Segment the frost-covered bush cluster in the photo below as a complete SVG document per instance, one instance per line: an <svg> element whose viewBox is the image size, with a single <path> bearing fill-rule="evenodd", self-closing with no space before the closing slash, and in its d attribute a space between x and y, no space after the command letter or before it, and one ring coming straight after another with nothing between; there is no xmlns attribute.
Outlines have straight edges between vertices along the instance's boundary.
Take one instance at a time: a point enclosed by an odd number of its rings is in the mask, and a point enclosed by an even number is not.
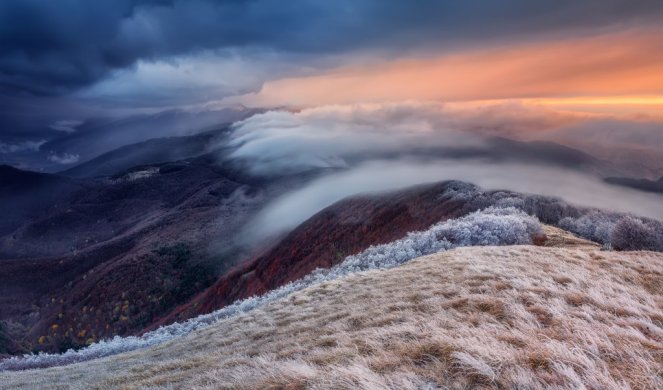
<svg viewBox="0 0 663 390"><path fill-rule="evenodd" d="M70 350L62 354L42 354L14 357L0 362L0 370L16 370L61 365L88 360L152 346L190 333L218 321L250 310L320 282L332 280L355 272L380 268L391 268L423 255L435 253L462 246L529 244L536 235L541 234L541 227L537 219L513 207L502 208L490 207L484 210L473 212L463 217L442 222L434 225L425 231L409 233L405 238L386 244L373 246L358 254L348 257L341 263L330 269L319 269L299 280L274 290L262 296L244 299L210 314L200 316L183 322L165 326L141 336L119 337L99 342L78 351Z"/></svg>
<svg viewBox="0 0 663 390"><path fill-rule="evenodd" d="M339 267L344 270L358 271L376 268L386 268L395 266L417 257L450 249L461 246L494 245L510 245L531 243L532 237L541 234L541 226L536 219L515 208L501 208L491 207L486 210L475 212L461 218L447 221L434 225L426 231L409 233L405 238L387 244L372 246L360 254L348 257Z"/></svg>
<svg viewBox="0 0 663 390"><path fill-rule="evenodd" d="M471 213L464 217L439 223L425 231L409 233L405 238L386 244L371 247L359 254L347 257L343 263L338 266L344 270L353 270L353 272L377 268L387 268L396 266L414 258L462 246L508 245L527 244L532 242L532 238L543 233L538 220L513 207L507 208L490 207L487 209Z"/></svg>
<svg viewBox="0 0 663 390"><path fill-rule="evenodd" d="M446 182L440 198L452 199L461 203L464 211L469 212L487 208L492 206L504 208L511 207L516 208L536 217L542 222L549 224L557 225L562 218L569 217L579 217L586 209L571 205L558 198L538 195L531 195L508 191L484 191L477 186L469 183L454 181Z"/></svg>
<svg viewBox="0 0 663 390"><path fill-rule="evenodd" d="M642 250L663 251L663 223L656 220L629 215L593 210L577 218L566 217L560 221L559 226L564 229L591 240L619 250Z"/></svg>
<svg viewBox="0 0 663 390"><path fill-rule="evenodd" d="M657 221L652 220L640 219L631 216L627 216L620 219L614 226L611 232L610 239L610 244L617 249L628 250L648 250L663 251L663 224Z"/></svg>
<svg viewBox="0 0 663 390"><path fill-rule="evenodd" d="M538 195L529 195L506 191L483 191L478 187L471 184L459 182L448 182L441 197L447 197L461 202L466 212L489 207L514 207L536 217L542 222L556 226L590 240L618 250L644 250L663 251L663 222L653 219L589 208L572 205L558 198Z"/></svg>
<svg viewBox="0 0 663 390"><path fill-rule="evenodd" d="M568 217L562 218L559 223L559 227L593 241L604 244L609 244L611 240L611 233L618 220L623 217L618 214L594 210L576 218Z"/></svg>

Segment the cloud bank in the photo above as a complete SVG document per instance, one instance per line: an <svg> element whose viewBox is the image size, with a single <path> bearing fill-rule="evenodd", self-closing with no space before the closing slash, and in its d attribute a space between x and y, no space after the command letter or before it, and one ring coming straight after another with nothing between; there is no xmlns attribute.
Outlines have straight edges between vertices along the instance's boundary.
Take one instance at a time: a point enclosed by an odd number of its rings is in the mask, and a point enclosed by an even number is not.
<svg viewBox="0 0 663 390"><path fill-rule="evenodd" d="M199 109L210 102L265 107L415 99L455 101L475 99L518 99L535 97L584 96L591 94L660 94L660 72L663 2L648 0L625 3L621 0L557 1L506 0L496 3L474 0L460 2L424 0L415 3L391 0L360 0L276 2L269 0L127 0L94 2L75 0L60 2L44 0L7 0L0 2L0 120L0 142L64 138L85 129L67 124L73 117L90 123L101 118L120 119L172 109ZM81 150L56 150L86 157ZM113 136L101 135L95 142L102 143Z"/></svg>
<svg viewBox="0 0 663 390"><path fill-rule="evenodd" d="M541 109L537 109L513 103L479 106L449 105L411 101L402 103L341 105L324 106L296 111L271 111L253 116L235 124L230 145L237 148L229 157L242 162L255 174L263 175L299 172L320 168L346 168L356 161L388 156L395 157L402 155L423 155L434 151L439 158L440 153L490 148L485 136L509 136L533 129L543 131L582 121L582 117Z"/></svg>
<svg viewBox="0 0 663 390"><path fill-rule="evenodd" d="M40 147L47 141L43 140L40 140L38 141L27 141L16 143L6 143L0 142L0 154L4 154L17 153L28 151L39 151Z"/></svg>
<svg viewBox="0 0 663 390"><path fill-rule="evenodd" d="M253 174L267 177L326 169L332 172L301 189L293 192L271 204L248 230L261 238L292 228L323 208L345 197L359 193L392 190L417 184L451 179L471 182L487 189L502 189L560 197L572 203L663 218L663 204L661 196L612 186L603 182L601 176L621 171L612 162L599 160L580 151L566 148L558 144L515 142L494 137L503 136L525 139L549 138L573 144L574 138L561 136L578 131L591 132L610 121L604 117L556 111L541 107L513 103L459 104L443 104L410 101L402 103L322 106L298 111L271 111L255 115L235 124L230 143L235 149L228 157L244 165ZM602 141L615 144L651 145L653 139L636 134L629 136L629 126L617 127L619 131L602 133ZM651 172L637 164L637 160L629 160L638 172ZM650 135L663 142L663 135Z"/></svg>
<svg viewBox="0 0 663 390"><path fill-rule="evenodd" d="M66 133L74 133L78 126L82 125L85 121L77 120L60 120L55 122L49 126L52 130L59 131Z"/></svg>
<svg viewBox="0 0 663 390"><path fill-rule="evenodd" d="M628 121L605 114L590 114L555 110L543 105L527 104L515 101L447 103L408 101L396 103L339 105L322 106L294 111L270 111L252 116L235 124L231 143L236 149L229 157L242 163L255 174L266 175L290 173L322 168L346 168L360 161L408 156L429 157L488 157L503 159L528 159L534 162L556 165L572 165L583 160L598 166L594 172L616 176L645 176L658 179L663 173L663 161L660 150L663 145L663 122L635 120ZM588 152L590 156L578 151L563 150L561 146L541 146L538 151L526 150L528 145L513 145L509 147L495 141L495 136L525 141L546 140ZM595 160L591 155L598 157L606 161Z"/></svg>
<svg viewBox="0 0 663 390"><path fill-rule="evenodd" d="M303 110L299 112L273 111L256 115L236 124L231 144L237 148L229 158L248 162L247 166L255 174L266 175L275 172L284 173L301 172L316 168L343 168L348 166L350 159L377 152L394 152L431 143L436 145L451 144L472 144L480 142L477 138L457 132L442 125L442 108L437 105L423 105L414 103L402 105L385 105L330 106Z"/></svg>
<svg viewBox="0 0 663 390"><path fill-rule="evenodd" d="M499 163L480 161L441 160L425 162L400 160L396 161L371 161L352 169L324 177L299 190L289 193L266 207L246 231L252 239L259 240L290 230L324 208L346 197L358 194L394 190L413 185L448 180L458 180L473 183L487 190L512 190L518 192L555 196L577 205L631 213L638 215L663 219L663 196L608 185L595 176L557 168L548 168L511 163Z"/></svg>

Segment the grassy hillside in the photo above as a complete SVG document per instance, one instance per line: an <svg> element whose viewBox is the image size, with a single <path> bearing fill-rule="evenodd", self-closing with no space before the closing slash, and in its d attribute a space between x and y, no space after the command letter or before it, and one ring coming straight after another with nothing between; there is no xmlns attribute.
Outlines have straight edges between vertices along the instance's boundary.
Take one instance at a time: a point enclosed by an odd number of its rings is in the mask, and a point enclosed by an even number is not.
<svg viewBox="0 0 663 390"><path fill-rule="evenodd" d="M0 387L15 388L172 388L398 388L626 388L661 388L663 384L663 254L650 252L606 252L554 229L547 228L548 246L467 247L427 256L392 269L369 271L318 284L244 314L221 321L193 334L155 347L68 366L32 371L0 373Z"/></svg>

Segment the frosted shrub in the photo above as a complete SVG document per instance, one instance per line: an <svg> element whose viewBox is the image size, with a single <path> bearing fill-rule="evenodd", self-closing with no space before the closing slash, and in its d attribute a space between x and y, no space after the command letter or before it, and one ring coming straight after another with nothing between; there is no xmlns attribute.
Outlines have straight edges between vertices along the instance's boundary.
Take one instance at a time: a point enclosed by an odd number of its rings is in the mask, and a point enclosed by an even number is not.
<svg viewBox="0 0 663 390"><path fill-rule="evenodd" d="M560 220L566 217L579 217L581 209L569 204L558 198L538 195L529 195L524 199L523 210L532 215L534 215L542 222L555 225L559 223Z"/></svg>
<svg viewBox="0 0 663 390"><path fill-rule="evenodd" d="M593 210L577 218L565 217L559 223L560 227L582 237L602 244L606 247L622 250L646 250L663 251L663 225L660 221L623 214L606 212L598 210Z"/></svg>
<svg viewBox="0 0 663 390"><path fill-rule="evenodd" d="M50 354L26 355L22 357L14 357L0 362L0 370L15 370L53 366L83 361L152 346L190 333L218 321L250 310L320 282L331 280L359 271L381 268L391 268L421 256L444 251L461 246L530 244L535 236L541 234L541 227L537 219L513 207L505 208L490 207L484 210L471 213L461 218L450 220L433 225L428 230L409 233L406 237L387 244L372 246L359 254L347 257L343 262L330 269L318 269L301 279L271 291L264 295L238 301L215 312L163 327L140 336L119 337L99 342L78 351L70 350L62 354Z"/></svg>
<svg viewBox="0 0 663 390"><path fill-rule="evenodd" d="M524 211L525 203L523 199L519 197L510 196L506 196L504 197L499 199L495 202L495 206L505 208L509 207L513 207Z"/></svg>
<svg viewBox="0 0 663 390"><path fill-rule="evenodd" d="M571 205L559 198L547 196L535 195L530 195L509 191L483 191L478 187L472 184L460 182L452 181L446 183L446 187L443 195L451 199L463 202L463 209L466 211L473 211L481 209L485 209L491 206L502 208L514 207L536 217L541 221L545 223L557 225L561 219L567 217L576 218L590 210L572 205Z"/></svg>
<svg viewBox="0 0 663 390"><path fill-rule="evenodd" d="M577 218L566 217L559 221L559 226L564 229L567 230L587 239L604 244L609 244L612 230L620 217L618 214L610 213L594 210Z"/></svg>
<svg viewBox="0 0 663 390"><path fill-rule="evenodd" d="M480 209L488 210L490 206L502 209L515 208L535 217L542 222L554 225L589 240L600 243L606 248L614 248L620 250L650 250L663 251L663 222L657 220L573 205L567 203L559 198L537 195L529 195L508 191L482 191L475 185L459 182L448 182L443 193L443 197L462 202L462 211L468 212ZM459 244L453 240L462 241L461 228L455 234L446 237L455 245L486 245L487 242L464 244ZM499 227L495 226L488 231L496 231ZM467 229L477 229L476 226Z"/></svg>
<svg viewBox="0 0 663 390"><path fill-rule="evenodd" d="M633 217L628 216L621 219L615 224L610 236L612 246L620 250L656 250L660 239L656 234L657 232L652 227L647 225L640 220Z"/></svg>
<svg viewBox="0 0 663 390"><path fill-rule="evenodd" d="M440 252L456 247L465 246L530 244L535 236L542 234L541 226L536 219L515 208L499 208L491 207L485 210L475 212L461 218L445 221L432 226L427 231L411 232L404 238L387 244L372 246L357 255L350 256L342 263L337 266L338 270L353 272L377 268L390 268L401 264L414 258L429 254Z"/></svg>
<svg viewBox="0 0 663 390"><path fill-rule="evenodd" d="M541 227L537 219L528 215L522 211L512 207L506 208L491 207L482 211L472 213L449 224L443 223L436 225L431 228L437 236L447 240L456 246L495 245L514 245L531 243L532 237L542 234Z"/></svg>
<svg viewBox="0 0 663 390"><path fill-rule="evenodd" d="M445 190L443 195L452 199L462 201L468 201L474 198L481 193L476 185L469 183L458 181L450 181L445 183Z"/></svg>

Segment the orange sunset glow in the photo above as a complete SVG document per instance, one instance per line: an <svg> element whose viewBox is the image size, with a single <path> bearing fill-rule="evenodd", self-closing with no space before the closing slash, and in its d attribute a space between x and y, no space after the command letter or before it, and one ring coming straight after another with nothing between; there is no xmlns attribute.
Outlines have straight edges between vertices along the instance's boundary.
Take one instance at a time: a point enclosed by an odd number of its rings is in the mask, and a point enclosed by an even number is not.
<svg viewBox="0 0 663 390"><path fill-rule="evenodd" d="M308 105L390 101L411 99L422 100L456 101L518 99L532 103L603 113L607 105L612 113L635 113L660 114L663 103L663 35L658 31L641 31L588 38L558 40L545 43L515 45L496 48L471 50L423 59L396 60L387 62L341 67L312 76L288 78L267 82L258 93L231 99L258 104L281 104Z"/></svg>

